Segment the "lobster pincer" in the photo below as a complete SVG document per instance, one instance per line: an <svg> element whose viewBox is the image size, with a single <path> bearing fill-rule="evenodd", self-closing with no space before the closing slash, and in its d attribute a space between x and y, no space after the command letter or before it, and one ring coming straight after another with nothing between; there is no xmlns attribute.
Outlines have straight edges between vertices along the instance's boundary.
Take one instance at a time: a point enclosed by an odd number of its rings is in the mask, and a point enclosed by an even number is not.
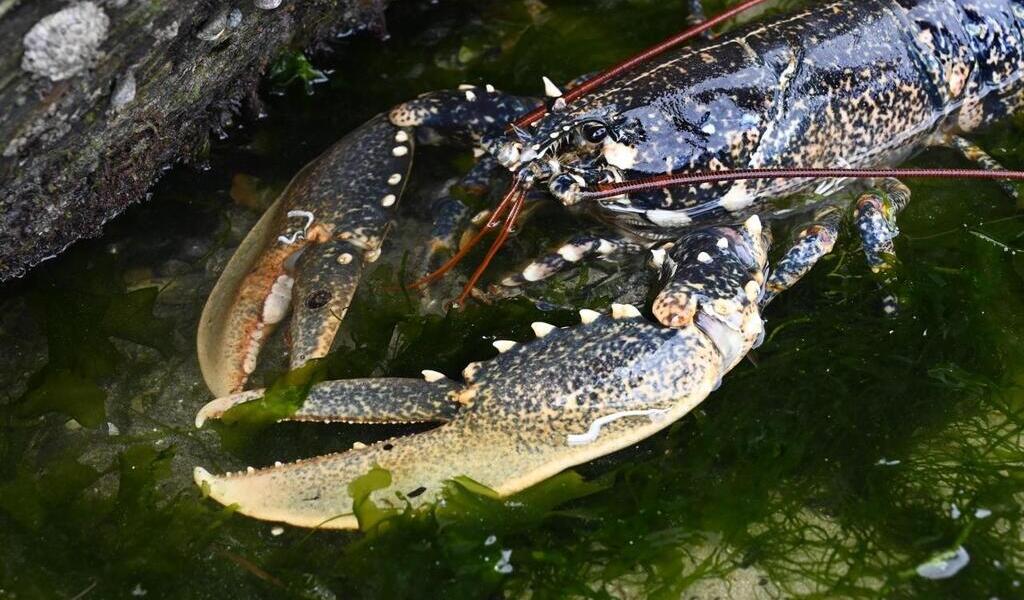
<svg viewBox="0 0 1024 600"><path fill-rule="evenodd" d="M308 527L349 528L358 527L347 485L376 466L390 471L391 484L370 496L378 504L415 507L437 500L444 482L462 475L507 496L562 470L612 452L649 437L690 411L714 390L721 378L757 341L762 330L758 301L763 291L768 236L754 216L744 226L698 230L680 240L671 250L677 267L664 271L669 281L655 305L687 306L691 319L666 327L648 322L633 305L613 305L610 316L583 310L580 325L560 329L542 322L532 325L538 339L528 343L494 342L500 353L492 360L467 365L460 383L428 370L422 379L383 379L336 381L317 384L293 419L368 422L442 422L436 429L334 454L232 475L215 475L196 467L195 480L218 502L237 505L241 514ZM230 407L258 398L263 392L256 390L216 400L200 410L196 423L221 416ZM711 258L696 270L687 259L691 255ZM658 317L674 313L655 309Z"/></svg>
<svg viewBox="0 0 1024 600"><path fill-rule="evenodd" d="M204 378L212 391L219 395L240 391L255 368L260 349L278 324L292 311L292 368L327 354L359 280L364 264L376 261L392 213L405 184L410 168L413 141L409 132L379 115L346 137L302 170L251 230L229 262L204 307L197 336L198 355Z"/></svg>

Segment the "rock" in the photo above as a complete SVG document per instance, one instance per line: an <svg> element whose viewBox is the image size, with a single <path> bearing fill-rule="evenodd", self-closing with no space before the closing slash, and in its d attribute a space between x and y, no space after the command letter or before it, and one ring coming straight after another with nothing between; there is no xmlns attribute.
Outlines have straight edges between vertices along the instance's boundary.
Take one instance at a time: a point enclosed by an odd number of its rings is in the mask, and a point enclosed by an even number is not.
<svg viewBox="0 0 1024 600"><path fill-rule="evenodd" d="M103 225L132 203L146 199L148 190L169 165L191 162L206 146L212 130L219 128L227 111L247 110L263 72L282 50L299 48L333 38L339 30L377 28L388 0L331 0L281 3L274 11L250 2L138 0L39 0L12 2L0 0L0 40L8 41L13 51L0 58L0 207L0 282L23 275L29 268L57 254L78 239L100 235Z"/></svg>

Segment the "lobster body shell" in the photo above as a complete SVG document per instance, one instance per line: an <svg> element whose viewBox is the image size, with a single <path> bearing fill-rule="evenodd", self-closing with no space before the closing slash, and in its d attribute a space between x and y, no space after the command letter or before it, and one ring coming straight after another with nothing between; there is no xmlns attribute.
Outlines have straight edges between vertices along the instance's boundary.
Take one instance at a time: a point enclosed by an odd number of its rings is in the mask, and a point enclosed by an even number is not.
<svg viewBox="0 0 1024 600"><path fill-rule="evenodd" d="M974 130L1018 110L1024 101L1024 3L1020 0L836 0L730 32L724 37L674 49L615 78L573 103L556 122L581 121L595 117L616 120L619 138L605 143L604 156L627 180L679 172L748 168L893 166L952 132ZM776 179L682 188L630 195L627 202L632 209L700 209L689 213L729 215L771 198L806 190L820 182ZM645 224L652 231L660 228L658 223ZM644 228L634 221L627 228Z"/></svg>

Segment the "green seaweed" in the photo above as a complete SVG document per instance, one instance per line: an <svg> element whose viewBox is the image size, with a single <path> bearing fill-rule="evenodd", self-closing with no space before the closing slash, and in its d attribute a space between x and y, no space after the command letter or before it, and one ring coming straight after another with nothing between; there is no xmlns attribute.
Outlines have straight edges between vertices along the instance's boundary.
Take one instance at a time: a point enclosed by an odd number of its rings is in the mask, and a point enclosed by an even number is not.
<svg viewBox="0 0 1024 600"><path fill-rule="evenodd" d="M279 92L296 82L301 82L306 95L313 95L315 85L328 82L328 77L324 72L314 67L304 53L295 51L287 51L280 56L271 65L268 71L267 76L273 85L277 87Z"/></svg>

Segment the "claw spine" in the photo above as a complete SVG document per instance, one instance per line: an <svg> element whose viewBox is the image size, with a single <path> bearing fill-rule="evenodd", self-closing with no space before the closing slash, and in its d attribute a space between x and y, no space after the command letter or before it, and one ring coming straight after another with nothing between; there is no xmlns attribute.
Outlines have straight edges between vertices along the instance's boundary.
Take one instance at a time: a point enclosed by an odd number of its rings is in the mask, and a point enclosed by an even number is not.
<svg viewBox="0 0 1024 600"><path fill-rule="evenodd" d="M495 340L492 344L500 353L504 353L511 349L516 345L516 341L506 340Z"/></svg>
<svg viewBox="0 0 1024 600"><path fill-rule="evenodd" d="M538 338L543 338L556 328L554 325L547 323L538 321L531 324L531 327Z"/></svg>

